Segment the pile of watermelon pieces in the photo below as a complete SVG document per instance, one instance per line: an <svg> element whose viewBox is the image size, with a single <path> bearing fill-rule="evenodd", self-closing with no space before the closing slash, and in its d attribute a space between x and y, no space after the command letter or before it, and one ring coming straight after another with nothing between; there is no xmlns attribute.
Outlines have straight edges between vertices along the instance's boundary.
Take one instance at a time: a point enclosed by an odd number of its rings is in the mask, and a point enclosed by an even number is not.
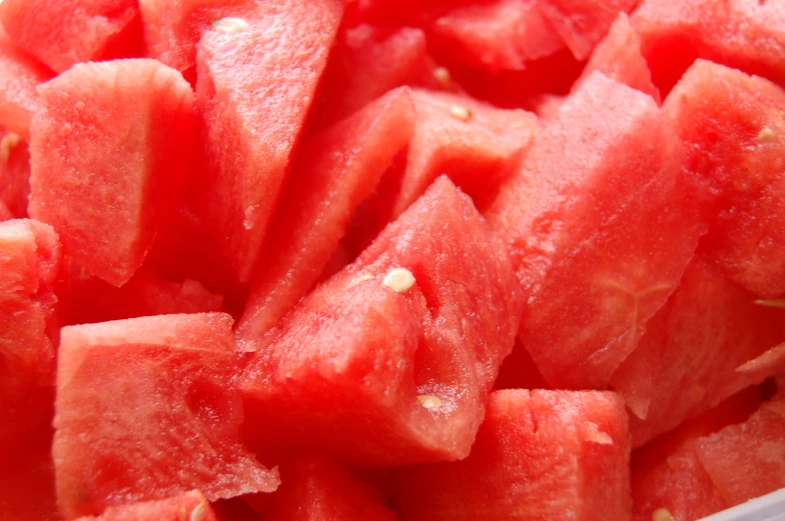
<svg viewBox="0 0 785 521"><path fill-rule="evenodd" d="M785 487L785 5L780 1L640 0L2 0L0 15L0 520L21 521L115 520L120 521L469 521L692 521Z"/></svg>

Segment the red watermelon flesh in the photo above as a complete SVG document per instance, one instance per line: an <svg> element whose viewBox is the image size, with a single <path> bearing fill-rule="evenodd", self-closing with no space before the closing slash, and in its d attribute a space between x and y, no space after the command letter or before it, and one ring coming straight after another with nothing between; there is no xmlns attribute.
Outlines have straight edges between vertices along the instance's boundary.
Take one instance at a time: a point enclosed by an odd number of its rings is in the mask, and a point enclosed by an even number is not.
<svg viewBox="0 0 785 521"><path fill-rule="evenodd" d="M709 181L718 197L718 214L707 237L701 248L720 264L731 279L759 296L766 298L785 296L785 209L785 178L782 174L785 146L785 91L765 79L699 59L687 72L668 97L663 109L690 150L688 168Z"/></svg>
<svg viewBox="0 0 785 521"><path fill-rule="evenodd" d="M502 360L511 350L521 306L506 249L492 234L471 203L445 176L441 178L352 264L311 293L269 334L271 346L249 356L239 383L255 415L248 414L252 436L275 438L280 443L324 446L361 464L382 466L438 460L454 460L467 455L483 413L484 404Z"/></svg>
<svg viewBox="0 0 785 521"><path fill-rule="evenodd" d="M593 49L605 36L619 12L629 13L637 5L639 0L611 0L600 2L581 0L542 0L538 5L543 14L557 34L561 37L576 59L583 60L589 57Z"/></svg>
<svg viewBox="0 0 785 521"><path fill-rule="evenodd" d="M163 499L197 488L210 500L259 491L271 492L278 484L277 472L268 471L253 458L239 441L239 430L243 417L242 404L231 383L236 363L230 317L223 313L148 317L63 328L59 353L55 425L56 431L53 450L57 480L58 504L67 520L82 515L99 515L105 508L131 502Z"/></svg>
<svg viewBox="0 0 785 521"><path fill-rule="evenodd" d="M189 167L197 131L193 110L194 96L190 86L177 71L148 58L77 65L40 88L42 110L36 113L31 124L31 190L29 210L31 216L52 225L60 235L65 251L93 274L118 287L127 282L142 263L160 225L173 211L180 185Z"/></svg>
<svg viewBox="0 0 785 521"><path fill-rule="evenodd" d="M38 107L38 95L35 88L52 78L52 72L28 54L16 48L4 33L0 35L0 123L12 132L29 140L29 128L31 115Z"/></svg>
<svg viewBox="0 0 785 521"><path fill-rule="evenodd" d="M742 365L760 355L783 340L782 311L759 306L754 303L754 296L727 279L720 269L702 257L696 257L686 271L679 287L665 306L651 322L639 348L659 350L659 361L652 367L642 367L640 372L628 374L626 378L630 382L638 380L651 390L645 418L631 417L631 428L634 446L639 446L659 434L675 427L683 421L712 407L725 398L748 386L757 384L772 374L759 371L743 372L738 370ZM649 341L648 337L657 338L656 342Z"/></svg>
<svg viewBox="0 0 785 521"><path fill-rule="evenodd" d="M0 201L5 205L12 216L18 218L26 218L30 189L30 162L29 145L19 135L9 131L0 126Z"/></svg>
<svg viewBox="0 0 785 521"><path fill-rule="evenodd" d="M419 85L436 88L440 87L434 77L434 67L426 52L426 35L420 28L406 27L391 29L362 24L355 27L343 28L338 35L316 97L308 130L317 131L352 114L368 103L397 87L407 85Z"/></svg>
<svg viewBox="0 0 785 521"><path fill-rule="evenodd" d="M258 341L311 289L339 243L348 226L352 213L359 203L370 195L394 156L407 145L413 131L415 116L413 102L407 88L392 91L345 120L308 139L304 142L283 192L257 265L250 294L237 333L240 350L258 350L252 344Z"/></svg>
<svg viewBox="0 0 785 521"><path fill-rule="evenodd" d="M652 84L651 72L641 52L641 46L640 37L630 23L628 16L622 12L617 17L606 36L595 48L580 78L573 87L574 91L593 71L599 71L611 78L652 96L659 105L661 101L659 90Z"/></svg>
<svg viewBox="0 0 785 521"><path fill-rule="evenodd" d="M302 456L281 466L282 485L271 497L271 502L264 516L265 521L396 521L397 515L381 504L379 494L369 485L359 481L344 467L338 463L322 456Z"/></svg>
<svg viewBox="0 0 785 521"><path fill-rule="evenodd" d="M524 70L528 62L551 55L565 47L564 43L550 25L543 15L536 0L493 0L489 2L478 2L456 7L436 19L430 26L430 43L453 55L455 60L495 73L501 70Z"/></svg>
<svg viewBox="0 0 785 521"><path fill-rule="evenodd" d="M6 0L0 7L0 21L14 43L56 72L60 73L81 62L127 57L140 56L142 51L142 35L138 4L133 0L60 0L53 2L46 0Z"/></svg>
<svg viewBox="0 0 785 521"><path fill-rule="evenodd" d="M622 521L630 519L629 461L630 449L623 400L612 392L593 392L505 390L490 394L486 418L467 459L454 463L441 463L400 469L397 473L398 489L394 502L404 520L418 521L494 519L500 521L524 519L534 521Z"/></svg>
<svg viewBox="0 0 785 521"><path fill-rule="evenodd" d="M150 269L145 267L139 269L126 284L119 288L89 274L75 262L71 261L66 264L68 269L66 277L58 291L61 304L61 325L82 324L166 314L211 312L221 311L223 297L209 291L197 281L188 279L178 282L163 279Z"/></svg>
<svg viewBox="0 0 785 521"><path fill-rule="evenodd" d="M107 508L99 517L89 516L80 517L78 521L211 521L218 521L214 511L205 497L198 491L191 491L182 495L155 501L136 502Z"/></svg>
<svg viewBox="0 0 785 521"><path fill-rule="evenodd" d="M327 53L336 33L342 10L339 0L319 0L314 2L265 0L257 3L252 18L232 23L241 27L217 25L207 32L199 43L197 97L206 125L206 148L210 169L209 183L206 187L208 218L222 249L227 252L241 282L249 280L278 197L288 163L327 60Z"/></svg>
<svg viewBox="0 0 785 521"><path fill-rule="evenodd" d="M683 149L651 97L597 73L590 76L577 92L568 98L525 156L522 166L504 186L487 215L492 226L507 239L528 302L519 336L547 381L554 387L569 388L604 387L619 364L634 350L646 324L674 290L705 229L700 212L703 189L683 172Z"/></svg>
<svg viewBox="0 0 785 521"><path fill-rule="evenodd" d="M11 212L6 205L1 199L0 201L0 222L1 222L15 218Z"/></svg>

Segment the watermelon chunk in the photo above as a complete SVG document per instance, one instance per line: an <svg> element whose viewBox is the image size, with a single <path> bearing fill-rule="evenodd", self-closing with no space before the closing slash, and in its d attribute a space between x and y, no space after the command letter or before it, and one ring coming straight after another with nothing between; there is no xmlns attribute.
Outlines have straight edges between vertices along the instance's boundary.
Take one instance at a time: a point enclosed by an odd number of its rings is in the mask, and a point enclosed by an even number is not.
<svg viewBox="0 0 785 521"><path fill-rule="evenodd" d="M59 74L80 62L96 61L114 58L141 56L142 48L142 32L137 1L131 0L60 0L53 2L46 0L7 0L0 5L0 21L14 43Z"/></svg>
<svg viewBox="0 0 785 521"><path fill-rule="evenodd" d="M603 388L619 364L633 351L647 323L675 288L705 229L701 207L704 188L683 172L684 151L652 98L596 72L563 104L543 132L538 135L518 171L507 181L487 215L492 226L507 238L522 286L528 300L519 337L547 381L555 388Z"/></svg>
<svg viewBox="0 0 785 521"><path fill-rule="evenodd" d="M469 201L446 177L442 177L353 263L309 295L268 335L268 347L248 356L239 384L248 402L249 435L260 445L300 446L315 445L325 447L361 464L382 466L438 460L454 460L467 455L483 414L485 401L502 360L512 348L521 305L508 254Z"/></svg>
<svg viewBox="0 0 785 521"><path fill-rule="evenodd" d="M51 79L52 72L29 55L15 47L5 34L0 34L0 124L24 138L29 140L29 128L31 116L38 108L38 95L36 90L39 85Z"/></svg>
<svg viewBox="0 0 785 521"><path fill-rule="evenodd" d="M211 173L206 187L208 218L222 249L226 251L242 282L249 280L271 217L291 154L327 59L327 51L335 36L342 12L341 3L336 0L319 0L314 2L266 0L258 3L251 19L234 19L213 26L199 42L197 97L206 125L206 148Z"/></svg>
<svg viewBox="0 0 785 521"><path fill-rule="evenodd" d="M697 257L688 267L679 287L666 304L649 323L647 331L633 355L646 356L655 362L650 366L638 365L641 369L635 373L623 364L618 371L627 371L625 378L627 385L617 385L615 374L612 383L626 395L640 384L649 392L638 392L638 399L643 404L638 409L631 407L637 414L630 419L634 446L639 446L659 434L675 427L684 420L712 407L727 397L748 386L758 384L774 372L740 372L738 368L783 341L782 319L785 315L780 310L758 306L754 302L754 296L727 279L720 269L702 257Z"/></svg>
<svg viewBox="0 0 785 521"><path fill-rule="evenodd" d="M263 517L267 521L396 521L397 515L381 504L381 497L371 486L357 480L345 467L323 456L305 456L281 465L282 486L271 497L271 502Z"/></svg>
<svg viewBox="0 0 785 521"><path fill-rule="evenodd" d="M646 61L641 53L641 46L640 37L630 23L629 17L623 11L617 17L606 36L595 48L580 78L573 87L573 91L577 89L579 85L595 71L599 71L611 78L652 96L657 103L661 103L660 93L652 82L651 73Z"/></svg>
<svg viewBox="0 0 785 521"><path fill-rule="evenodd" d="M711 227L709 235L702 243L702 249L720 264L731 279L762 298L785 296L785 210L782 203L785 198L785 179L782 175L782 156L785 152L785 91L767 80L700 59L687 72L668 97L663 109L690 150L688 168L709 181L718 198L718 214Z"/></svg>
<svg viewBox="0 0 785 521"><path fill-rule="evenodd" d="M419 521L492 519L497 520L601 521L630 519L629 461L630 449L623 400L612 392L592 392L506 390L491 393L487 413L469 457L457 463L441 463L401 469L397 472L398 488L394 501L404 520Z"/></svg>
<svg viewBox="0 0 785 521"><path fill-rule="evenodd" d="M162 500L131 503L120 506L107 508L103 514L97 517L91 516L80 517L78 521L182 521L219 521L206 498L199 491L192 491L182 495Z"/></svg>
<svg viewBox="0 0 785 521"><path fill-rule="evenodd" d="M141 264L163 219L170 213L191 158L197 131L193 110L194 96L190 86L177 71L148 58L78 65L39 88L43 110L36 113L31 124L31 190L29 210L31 216L52 225L60 235L65 251L93 274L117 286L127 282Z"/></svg>
<svg viewBox="0 0 785 521"><path fill-rule="evenodd" d="M279 481L276 471L268 471L253 458L239 441L239 429L243 418L242 403L230 383L235 371L236 357L234 352L231 316L218 313L148 317L63 328L58 362L55 437L53 446L59 507L67 519L85 515L98 515L108 507L133 502L164 499L197 488L210 500L259 491L268 492L276 488Z"/></svg>
<svg viewBox="0 0 785 521"><path fill-rule="evenodd" d="M393 91L345 120L314 136L304 143L282 195L257 267L244 315L236 331L242 350L244 343L257 341L310 290L329 260L346 230L353 211L373 190L392 159L408 143L413 131L415 114L409 90L404 88Z"/></svg>
<svg viewBox="0 0 785 521"><path fill-rule="evenodd" d="M583 60L589 57L596 44L601 41L616 18L619 12L629 13L637 4L639 0L611 0L600 2L581 0L542 0L538 5L543 14L557 34L561 37L576 59Z"/></svg>
<svg viewBox="0 0 785 521"><path fill-rule="evenodd" d="M0 127L0 200L7 208L11 216L18 218L27 218L27 209L29 201L30 185L30 160L29 145L18 135Z"/></svg>

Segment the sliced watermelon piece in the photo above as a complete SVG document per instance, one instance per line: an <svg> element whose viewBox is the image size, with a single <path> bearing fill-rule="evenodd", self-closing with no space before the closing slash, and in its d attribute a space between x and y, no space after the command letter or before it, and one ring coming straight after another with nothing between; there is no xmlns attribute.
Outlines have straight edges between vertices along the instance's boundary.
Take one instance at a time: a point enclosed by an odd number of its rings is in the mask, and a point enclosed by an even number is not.
<svg viewBox="0 0 785 521"><path fill-rule="evenodd" d="M213 25L199 43L197 97L206 125L206 148L211 174L206 188L208 217L222 249L227 252L242 282L249 280L278 197L284 174L323 69L341 17L342 3L337 0L319 0L314 2L265 0L257 3L252 19L229 19Z"/></svg>
<svg viewBox="0 0 785 521"><path fill-rule="evenodd" d="M492 226L507 238L522 286L528 300L519 337L547 381L555 388L603 388L619 364L633 351L648 321L676 287L705 230L700 211L704 188L683 172L684 151L651 97L596 72L563 104L527 154L520 169L508 180L487 215Z"/></svg>
<svg viewBox="0 0 785 521"><path fill-rule="evenodd" d="M310 290L325 267L347 228L354 209L370 195L395 155L409 143L414 127L415 113L409 90L404 88L391 92L345 120L314 136L304 143L282 195L258 264L244 315L238 326L237 333L241 350L258 350L250 346L246 348L242 344L256 342Z"/></svg>
<svg viewBox="0 0 785 521"><path fill-rule="evenodd" d="M382 505L378 492L369 485L359 481L343 466L323 456L305 456L289 462L281 466L282 485L271 497L271 502L264 516L265 521L395 521L397 517L394 512Z"/></svg>
<svg viewBox="0 0 785 521"><path fill-rule="evenodd" d="M198 491L192 491L182 495L162 500L130 503L119 506L107 508L103 514L97 517L91 516L80 517L79 521L186 521L219 521L207 499Z"/></svg>
<svg viewBox="0 0 785 521"><path fill-rule="evenodd" d="M502 360L512 348L521 303L507 252L466 197L445 177L441 178L351 265L311 293L269 334L268 347L248 357L239 384L248 402L249 433L259 446L323 446L363 465L383 466L438 460L454 460L467 455L483 414L485 401Z"/></svg>
<svg viewBox="0 0 785 521"><path fill-rule="evenodd" d="M540 10L540 3L535 0L493 0L489 2L479 2L461 5L437 18L430 28L431 44L444 48L442 52L452 53L454 60L495 73L501 70L524 70L528 62L551 55L565 47L564 43L550 25Z"/></svg>
<svg viewBox="0 0 785 521"><path fill-rule="evenodd" d="M493 392L490 396L487 413L469 457L456 463L442 463L406 468L397 472L398 490L394 502L404 520L421 521L492 519L502 521L523 519L601 521L630 519L629 459L630 449L623 400L612 392L591 392L506 390Z"/></svg>
<svg viewBox="0 0 785 521"><path fill-rule="evenodd" d="M19 135L0 127L0 200L8 209L11 216L18 218L27 218L27 209L29 201L30 185L30 160L29 145Z"/></svg>
<svg viewBox="0 0 785 521"><path fill-rule="evenodd" d="M646 61L641 53L641 46L640 37L630 23L629 17L623 11L617 17L606 36L595 48L580 78L573 87L573 92L593 71L599 71L611 78L652 96L657 103L661 103L660 93L652 82L651 73Z"/></svg>
<svg viewBox="0 0 785 521"><path fill-rule="evenodd" d="M636 373L630 372L626 377L628 382L640 381L651 392L640 395L647 395L644 420L637 416L630 418L634 446L639 446L659 434L675 427L683 421L712 407L727 397L750 385L756 385L776 371L763 374L759 371L741 372L738 368L783 341L782 320L784 315L782 311L755 305L754 296L727 279L720 269L701 257L697 257L689 266L678 288L666 305L650 323L638 349L656 350L659 354L647 355L658 362ZM630 392L620 386L625 395ZM650 336L658 341L646 340Z"/></svg>
<svg viewBox="0 0 785 521"><path fill-rule="evenodd" d="M137 2L133 0L60 0L56 2L45 0L7 0L0 5L0 21L14 43L59 74L80 62L140 56L143 50L141 21Z"/></svg>
<svg viewBox="0 0 785 521"><path fill-rule="evenodd" d="M0 125L5 126L8 130L29 140L29 128L31 116L38 108L39 104L36 90L38 86L52 78L52 72L31 56L15 47L4 32L0 37Z"/></svg>
<svg viewBox="0 0 785 521"><path fill-rule="evenodd" d="M687 72L668 97L663 109L690 150L688 168L709 181L718 198L718 214L711 227L709 235L702 243L702 249L720 264L731 279L763 298L785 296L785 213L785 179L782 175L782 156L785 152L785 91L767 80L700 59Z"/></svg>
<svg viewBox="0 0 785 521"><path fill-rule="evenodd" d="M785 23L785 14L777 2L749 1L719 2L708 0L688 0L675 3L669 0L643 0L632 17L633 24L641 36L643 53L649 63L655 83L663 95L667 94L691 64L698 58L703 58L742 70L747 73L763 76L781 85L785 85L785 57L781 51L782 33Z"/></svg>
<svg viewBox="0 0 785 521"><path fill-rule="evenodd" d="M255 460L239 441L239 430L243 417L241 400L230 383L235 372L236 356L234 352L231 316L217 313L148 317L63 328L58 364L54 449L58 502L63 515L69 519L82 515L98 515L108 507L133 502L164 499L197 488L210 500L259 491L268 492L276 488L279 480L276 472L267 470Z"/></svg>
<svg viewBox="0 0 785 521"><path fill-rule="evenodd" d="M611 0L600 2L581 0L542 0L538 5L543 14L557 34L561 37L576 59L583 60L589 57L593 49L603 38L620 12L628 13L635 8L639 0Z"/></svg>
<svg viewBox="0 0 785 521"><path fill-rule="evenodd" d="M309 130L320 130L339 120L344 119L378 97L397 87L407 85L420 85L438 88L439 84L434 77L434 67L426 52L426 35L420 28L406 27L394 29L377 27L362 24L356 27L345 28L339 32L335 46L332 50L314 105Z"/></svg>
<svg viewBox="0 0 785 521"><path fill-rule="evenodd" d="M142 263L163 220L173 212L178 190L190 164L197 133L193 109L194 95L190 86L177 71L148 58L97 63L80 64L39 88L43 110L36 113L31 123L31 190L29 210L31 216L52 225L60 235L65 251L93 274L117 286L127 282Z"/></svg>
<svg viewBox="0 0 785 521"><path fill-rule="evenodd" d="M61 325L68 325L93 323L131 318L169 314L212 312L221 311L224 297L210 292L196 280L188 279L178 282L163 279L150 269L144 267L137 271L126 284L119 288L105 282L97 277L89 275L78 263L71 261L67 263L67 275L58 291L61 314Z"/></svg>

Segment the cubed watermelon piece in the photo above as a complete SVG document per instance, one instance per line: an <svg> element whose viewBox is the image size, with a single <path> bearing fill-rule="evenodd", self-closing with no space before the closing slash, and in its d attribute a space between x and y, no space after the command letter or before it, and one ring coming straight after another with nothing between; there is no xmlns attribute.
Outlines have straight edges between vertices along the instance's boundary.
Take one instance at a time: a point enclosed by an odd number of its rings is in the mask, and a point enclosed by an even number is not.
<svg viewBox="0 0 785 521"><path fill-rule="evenodd" d="M355 114L305 141L294 164L274 217L256 269L250 294L237 333L241 350L258 350L242 345L259 341L314 285L347 229L352 213L359 204L371 194L395 155L409 143L414 127L415 116L413 103L408 89L403 88L392 91Z"/></svg>
<svg viewBox="0 0 785 521"><path fill-rule="evenodd" d="M31 116L38 108L39 104L36 90L38 86L52 78L52 72L31 56L15 47L3 32L0 36L0 123L12 132L29 140L29 128Z"/></svg>
<svg viewBox="0 0 785 521"><path fill-rule="evenodd" d="M4 203L13 217L20 218L27 218L27 208L29 203L30 183L30 160L29 145L18 134L11 132L0 126L0 202Z"/></svg>
<svg viewBox="0 0 785 521"><path fill-rule="evenodd" d="M745 387L759 383L776 372L743 372L738 370L742 365L782 342L785 312L756 305L754 296L727 279L720 269L702 257L697 257L688 267L678 288L665 305L649 323L639 346L630 358L648 356L653 362L650 366L638 365L639 371L633 371L626 361L618 370L626 373L626 385L617 384L615 374L611 383L625 395L637 396L640 406L630 408L637 414L630 419L634 446L639 446L659 434L675 427L683 421L712 407ZM638 384L648 391L637 391Z"/></svg>
<svg viewBox="0 0 785 521"><path fill-rule="evenodd" d="M663 109L690 150L688 168L709 181L718 198L718 213L701 248L720 264L731 279L759 296L766 298L785 296L785 193L785 178L782 174L782 159L785 149L785 91L767 80L700 59L687 72L668 97Z"/></svg>
<svg viewBox="0 0 785 521"><path fill-rule="evenodd" d="M214 24L199 43L197 97L206 125L206 150L211 171L205 191L207 199L208 217L221 248L227 252L242 282L249 280L278 197L286 169L322 72L341 17L342 3L337 0L266 0L257 2L252 18L228 18Z"/></svg>
<svg viewBox="0 0 785 521"><path fill-rule="evenodd" d="M785 56L782 51L783 32L785 28L785 13L777 2L743 0L739 1L687 0L676 2L669 0L643 0L632 16L632 22L639 33L642 41L642 51L650 66L655 84L663 95L667 94L691 64L698 58L703 58L736 68L748 73L763 76L781 85L785 85Z"/></svg>
<svg viewBox="0 0 785 521"><path fill-rule="evenodd" d="M601 2L589 0L543 0L538 3L540 9L554 30L561 37L576 59L583 60L589 57L593 49L605 36L619 12L629 13L635 8L639 0L608 0Z"/></svg>
<svg viewBox="0 0 785 521"><path fill-rule="evenodd" d="M0 223L0 426L0 453L4 451L51 421L51 403L55 372L55 349L58 339L56 308L57 301L53 288L60 264L60 246L56 233L47 225L31 220L11 220Z"/></svg>
<svg viewBox="0 0 785 521"><path fill-rule="evenodd" d="M492 226L507 238L518 274L528 299L520 336L546 380L555 388L603 388L619 364L634 350L646 324L677 285L705 230L701 208L704 188L683 171L685 151L651 97L595 72L567 99L525 156L522 166L505 185L487 215Z"/></svg>
<svg viewBox="0 0 785 521"><path fill-rule="evenodd" d="M357 480L348 469L336 462L323 456L302 456L282 465L280 469L282 484L270 498L270 503L264 514L265 521L396 521L397 515L381 503L382 497L372 486Z"/></svg>
<svg viewBox="0 0 785 521"><path fill-rule="evenodd" d="M594 391L581 392L553 391L503 390L491 393L487 413L469 457L456 463L442 463L406 468L397 471L398 490L393 500L403 519L414 521L466 521L475 519L558 521L629 521L631 509L629 474L630 448L623 400L615 393Z"/></svg>
<svg viewBox="0 0 785 521"><path fill-rule="evenodd" d="M80 517L78 521L219 521L209 502L199 491L191 491L179 496L155 501L136 502L108 508L99 516L88 516Z"/></svg>
<svg viewBox="0 0 785 521"><path fill-rule="evenodd" d="M485 402L503 358L512 350L521 305L514 273L504 245L494 236L470 202L445 176L441 178L352 264L311 293L269 334L268 346L248 357L239 384L247 400L250 437L256 438L259 445L314 445L326 447L358 463L381 466L440 460L455 460L467 455L482 418Z"/></svg>
<svg viewBox="0 0 785 521"><path fill-rule="evenodd" d="M528 62L551 55L565 47L564 43L546 19L540 9L540 3L535 0L493 0L488 2L476 2L458 6L437 18L430 27L431 44L441 48L441 52L452 54L454 60L495 73L501 70L524 70Z"/></svg>
<svg viewBox="0 0 785 521"><path fill-rule="evenodd" d="M141 56L143 51L141 23L137 0L60 0L53 2L46 0L7 0L0 3L0 21L15 44L32 55L57 73L63 72L78 63L116 58Z"/></svg>
<svg viewBox="0 0 785 521"><path fill-rule="evenodd" d="M180 73L151 59L135 59L77 65L40 88L42 110L34 115L31 125L31 190L29 210L31 216L52 225L61 237L65 253L73 257L91 273L117 286L127 282L142 263L162 222L172 212L180 185L190 164L197 136L193 91Z"/></svg>
<svg viewBox="0 0 785 521"><path fill-rule="evenodd" d="M257 462L239 441L239 430L243 417L242 403L231 383L236 367L231 317L223 313L148 317L63 328L58 362L55 437L53 446L59 507L67 519L85 515L99 515L108 507L133 502L164 499L198 488L211 500L259 491L268 492L277 488L279 480L276 471L269 471Z"/></svg>
<svg viewBox="0 0 785 521"><path fill-rule="evenodd" d="M648 65L641 52L641 44L640 37L630 23L629 17L623 11L617 17L606 36L595 48L581 76L572 89L576 91L579 85L595 71L599 71L611 78L652 96L659 105L661 101L660 93L653 83Z"/></svg>

